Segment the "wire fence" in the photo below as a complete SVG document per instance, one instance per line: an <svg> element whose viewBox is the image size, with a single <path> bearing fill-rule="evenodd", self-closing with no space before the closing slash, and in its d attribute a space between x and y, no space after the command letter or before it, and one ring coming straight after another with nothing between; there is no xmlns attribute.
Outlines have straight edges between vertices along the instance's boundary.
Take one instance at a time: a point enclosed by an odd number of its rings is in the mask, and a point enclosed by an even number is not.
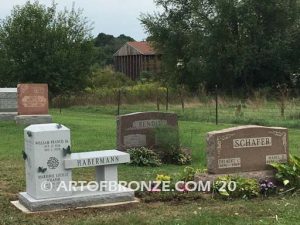
<svg viewBox="0 0 300 225"><path fill-rule="evenodd" d="M178 90L160 89L164 91L152 91L138 92L134 94L121 90L115 90L107 94L100 94L82 93L77 95L61 96L56 97L51 103L52 107L61 108L76 106L90 106L97 107L100 112L117 115L145 111L155 111L174 112L178 115L180 120L199 121L218 123L248 124L271 125L284 125L294 127L300 127L300 99L287 97L269 100L264 97L256 97L244 99L226 97L220 94L216 90L215 95L184 95Z"/></svg>

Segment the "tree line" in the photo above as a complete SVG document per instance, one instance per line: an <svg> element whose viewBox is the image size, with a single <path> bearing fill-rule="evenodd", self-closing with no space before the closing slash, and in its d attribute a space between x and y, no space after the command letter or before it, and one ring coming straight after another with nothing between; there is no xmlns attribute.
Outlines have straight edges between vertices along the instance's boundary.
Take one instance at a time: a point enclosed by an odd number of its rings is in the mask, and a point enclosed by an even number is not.
<svg viewBox="0 0 300 225"><path fill-rule="evenodd" d="M153 14L145 14L141 16L141 22L149 35L149 39L163 55L163 63L164 71L162 78L174 84L184 84L196 90L200 84L208 89L212 89L217 85L228 93L240 91L247 93L256 88L275 87L279 84L285 84L299 87L300 63L300 0L155 0L156 4L161 7L163 11ZM183 60L183 68L178 69L178 60Z"/></svg>
<svg viewBox="0 0 300 225"><path fill-rule="evenodd" d="M300 0L155 0L156 4L163 9L158 13L141 15L140 21L149 35L148 39L162 55L162 74L153 78L171 86L184 85L193 91L204 87L208 90L213 90L216 84L227 93L241 92L248 93L257 88L286 86L300 88ZM37 1L33 3L28 2L24 6L15 6L9 16L0 21L0 86L14 86L21 82L48 83L50 92L53 96L71 92L77 92L85 89L93 79L93 70L104 67L113 63L113 55L126 41L134 41L131 37L124 35L116 37L101 32L95 39L91 33L92 27L89 21L82 15L82 11L74 9L58 11L55 2L48 8Z"/></svg>
<svg viewBox="0 0 300 225"><path fill-rule="evenodd" d="M74 8L70 10L66 9L62 11L57 10L57 4L53 3L49 8L37 2L31 3L28 1L24 6L15 6L9 16L0 21L0 87L13 87L22 82L27 83L48 83L51 96L81 91L88 86L93 79L92 74L93 69L112 64L113 60L113 55L126 41L134 41L131 37L124 35L116 37L107 34L101 33L95 38L91 35L92 28L91 23L83 16L83 12Z"/></svg>

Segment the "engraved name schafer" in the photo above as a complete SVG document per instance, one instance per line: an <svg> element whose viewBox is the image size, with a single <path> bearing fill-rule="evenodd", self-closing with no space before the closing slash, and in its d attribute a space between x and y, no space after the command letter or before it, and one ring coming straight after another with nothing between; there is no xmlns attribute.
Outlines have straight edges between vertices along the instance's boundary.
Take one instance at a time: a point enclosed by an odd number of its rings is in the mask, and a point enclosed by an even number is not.
<svg viewBox="0 0 300 225"><path fill-rule="evenodd" d="M247 138L237 139L233 139L233 148L244 148L257 147L272 146L272 138L270 137L259 137L255 138Z"/></svg>

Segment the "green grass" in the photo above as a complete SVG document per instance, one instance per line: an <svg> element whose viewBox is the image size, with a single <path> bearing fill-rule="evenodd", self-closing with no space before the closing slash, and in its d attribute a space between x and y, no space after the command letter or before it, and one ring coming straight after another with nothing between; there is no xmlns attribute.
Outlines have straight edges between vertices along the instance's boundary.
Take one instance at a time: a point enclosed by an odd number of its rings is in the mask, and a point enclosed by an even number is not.
<svg viewBox="0 0 300 225"><path fill-rule="evenodd" d="M17 126L12 122L0 122L0 132L1 136L0 147L0 225L13 224L76 224L80 225L105 224L299 224L300 218L299 210L300 206L300 196L274 197L266 200L258 199L247 201L241 200L229 201L215 200L209 198L195 201L144 203L131 206L114 207L110 208L74 210L70 211L30 215L22 214L10 204L10 200L16 200L18 192L25 190L24 164L21 153L23 146L23 126ZM71 129L72 151L77 152L83 151L111 149L115 148L116 137L115 107L97 107L81 108L63 109L60 115L57 109L50 110L55 122L61 123ZM223 124L217 125L207 122L187 121L180 120L180 138L183 145L192 149L193 167L204 168L206 163L205 154L205 135L209 131L232 126L231 124ZM119 168L119 180L147 180L154 179L157 173L164 173L172 176L181 171L184 166L166 165L156 168L137 168L122 164ZM299 143L300 131L296 129L289 129L289 143L291 153L299 156ZM75 169L73 180L94 180L94 169ZM139 107L128 106L128 110L143 111L143 109L151 110L150 107L137 106Z"/></svg>
<svg viewBox="0 0 300 225"><path fill-rule="evenodd" d="M243 106L239 115L236 114L236 109L239 101L229 100L220 100L218 111L219 122L229 124L252 124L272 126L283 126L291 128L300 128L300 101L296 100L287 102L284 116L282 118L278 101L258 101L260 100L252 101L248 100ZM190 99L190 102L186 102L184 112L183 112L180 104L169 104L169 111L177 113L178 116L181 121L193 121L214 123L216 119L215 104L214 99L208 99L207 102L200 102L194 99ZM73 107L73 111L80 112L85 112L98 113L110 115L116 115L117 109L117 105L105 105L99 106L93 106ZM150 102L136 105L127 104L121 105L120 110L121 114L142 111L157 111L156 103ZM160 107L160 111L165 111L165 105L161 104Z"/></svg>

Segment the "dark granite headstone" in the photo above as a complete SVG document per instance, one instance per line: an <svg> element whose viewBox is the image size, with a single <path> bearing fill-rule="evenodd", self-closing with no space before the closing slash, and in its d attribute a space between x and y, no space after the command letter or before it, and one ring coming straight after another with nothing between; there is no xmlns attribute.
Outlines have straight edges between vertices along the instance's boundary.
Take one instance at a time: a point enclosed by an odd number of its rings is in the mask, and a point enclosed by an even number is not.
<svg viewBox="0 0 300 225"><path fill-rule="evenodd" d="M250 125L248 126L242 126L210 132L207 135L207 165L209 173L218 174L236 173L243 172L266 170L271 168L268 164L275 162L287 162L289 154L288 141L288 129L279 127L267 127Z"/></svg>
<svg viewBox="0 0 300 225"><path fill-rule="evenodd" d="M150 148L158 144L155 135L155 130L160 127L168 127L178 129L177 115L173 113L153 112L140 112L136 113L122 115L117 117L117 149L121 150L125 150L132 147L148 147Z"/></svg>

